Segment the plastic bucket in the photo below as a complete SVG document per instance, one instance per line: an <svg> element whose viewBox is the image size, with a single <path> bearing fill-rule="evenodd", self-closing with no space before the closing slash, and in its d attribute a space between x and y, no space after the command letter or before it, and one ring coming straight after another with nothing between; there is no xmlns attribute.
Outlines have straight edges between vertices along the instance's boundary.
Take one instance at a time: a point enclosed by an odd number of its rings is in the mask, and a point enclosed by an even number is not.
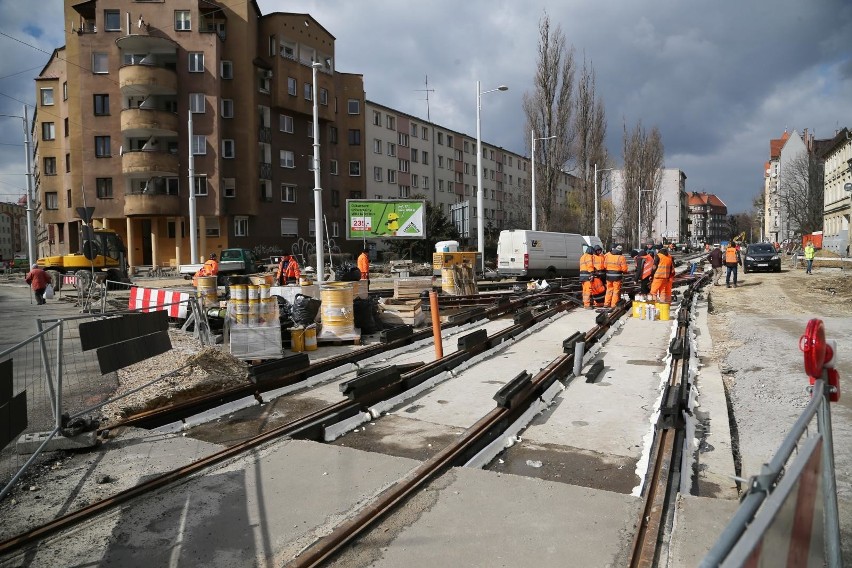
<svg viewBox="0 0 852 568"><path fill-rule="evenodd" d="M278 325L278 312L277 310L278 306L276 298L266 298L261 300L260 305L260 322L269 325Z"/></svg>
<svg viewBox="0 0 852 568"><path fill-rule="evenodd" d="M258 326L260 322L260 312L261 304L259 300L251 300L251 298L248 302L248 322L249 326L254 327Z"/></svg>
<svg viewBox="0 0 852 568"><path fill-rule="evenodd" d="M291 350L295 352L301 352L305 350L305 329L300 327L296 327L291 329Z"/></svg>
<svg viewBox="0 0 852 568"><path fill-rule="evenodd" d="M197 295L202 301L202 307L218 307L217 276L205 276L196 278L197 286Z"/></svg>
<svg viewBox="0 0 852 568"><path fill-rule="evenodd" d="M632 304L632 317L640 319L645 319L646 304L644 302L634 301Z"/></svg>
<svg viewBox="0 0 852 568"><path fill-rule="evenodd" d="M321 320L324 331L336 336L346 336L354 333L353 288L353 282L330 282L321 286Z"/></svg>
<svg viewBox="0 0 852 568"><path fill-rule="evenodd" d="M456 287L454 271L452 267L449 268L442 268L441 273L441 287L443 292L450 295L456 295Z"/></svg>
<svg viewBox="0 0 852 568"><path fill-rule="evenodd" d="M666 321L669 320L670 304L666 303L658 302L655 305L659 315L659 319L662 321Z"/></svg>
<svg viewBox="0 0 852 568"><path fill-rule="evenodd" d="M248 324L249 318L249 306L247 300L231 300L230 302L235 324L244 325Z"/></svg>
<svg viewBox="0 0 852 568"><path fill-rule="evenodd" d="M312 325L305 328L304 333L304 351L315 351L317 348L317 329L315 325Z"/></svg>

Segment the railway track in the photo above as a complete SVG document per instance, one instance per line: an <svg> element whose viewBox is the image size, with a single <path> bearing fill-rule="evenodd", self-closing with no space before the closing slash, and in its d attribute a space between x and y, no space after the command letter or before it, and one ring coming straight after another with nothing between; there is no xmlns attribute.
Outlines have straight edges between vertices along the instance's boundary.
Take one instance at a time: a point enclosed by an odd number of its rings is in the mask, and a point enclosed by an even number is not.
<svg viewBox="0 0 852 568"><path fill-rule="evenodd" d="M576 299L559 298L558 290L537 295L537 301L551 302L551 307L523 312L514 325L488 336L475 331L462 337L464 348L435 362L406 368L380 369L347 382L343 391L348 398L228 448L189 465L175 470L4 542L0 544L0 554L9 554L61 530L67 529L157 489L166 487L215 465L282 437L322 441L327 428L365 412L370 406L416 388L438 374L499 346L529 328L577 305ZM570 374L574 354L567 353L533 376L519 376L498 393L500 405L464 433L457 444L450 445L417 469L425 477L412 481L409 475L399 488L400 493L384 505L373 505L344 524L297 559L297 566L317 565L332 557L419 488L453 465L462 465L522 414L529 400L535 400L554 383ZM678 446L678 424L674 422L661 430L655 445L653 463L659 464L649 478L646 507L633 549L639 552L631 554L631 565L648 565L649 550L656 550L660 532L665 515L661 502L665 504L670 493L671 467L678 462L672 451ZM629 304L622 303L616 311L598 315L599 324L582 335L589 345L594 344L625 311ZM686 369L687 357L681 357L680 372L672 364L669 393L665 399L682 400L679 377ZM515 312L530 302L529 295L491 308L490 316ZM679 326L676 341L686 337L686 327ZM691 299L684 295L685 305ZM572 294L563 290L560 295Z"/></svg>

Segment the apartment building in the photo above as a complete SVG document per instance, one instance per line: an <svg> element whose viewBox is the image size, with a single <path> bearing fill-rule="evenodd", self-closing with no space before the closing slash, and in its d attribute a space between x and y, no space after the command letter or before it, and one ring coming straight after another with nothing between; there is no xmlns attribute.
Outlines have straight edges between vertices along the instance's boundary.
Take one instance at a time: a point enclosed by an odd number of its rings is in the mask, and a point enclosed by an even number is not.
<svg viewBox="0 0 852 568"><path fill-rule="evenodd" d="M718 196L704 192L693 192L688 194L687 206L691 220L691 242L696 245L711 244L730 239L733 235L727 234L730 232L727 220L727 206Z"/></svg>
<svg viewBox="0 0 852 568"><path fill-rule="evenodd" d="M689 227L692 221L689 213L686 188L686 175L682 170L675 168L665 168L660 171L660 184L656 192L656 205L652 207L646 201L652 193L642 188L642 239L643 243L649 240L657 243L682 242L688 239L690 231ZM637 220L636 213L638 206L637 188L625 188L624 169L613 169L608 176L608 181L611 188L611 197L615 211L615 222L613 228L613 235L618 241L625 239L629 242L636 242L636 226L632 223ZM626 203L626 199L636 200L632 203ZM651 220L645 215L652 215Z"/></svg>
<svg viewBox="0 0 852 568"><path fill-rule="evenodd" d="M22 197L18 203L0 202L0 263L13 259L15 254L26 253L27 245L26 212L26 197Z"/></svg>
<svg viewBox="0 0 852 568"><path fill-rule="evenodd" d="M36 181L48 237L39 254L75 252L80 246L79 206L93 207L96 222L119 233L127 246L130 266L187 263L189 259L189 191L195 192L199 258L228 247L276 246L288 251L295 244L313 242L314 179L312 114L314 97L318 98L322 200L330 236L342 234L346 199L361 197L365 194L364 151L360 135L364 128L364 95L362 75L337 72L334 67L334 37L309 15L286 13L261 14L256 2L230 3L173 1L65 0L64 19L70 26L66 45L56 50L37 79L36 143ZM314 93L312 62L320 63ZM193 177L189 177L190 152L194 163Z"/></svg>
<svg viewBox="0 0 852 568"><path fill-rule="evenodd" d="M842 128L829 145L824 149L824 227L823 248L831 250L842 255L849 255L851 241L849 232L850 218L852 214L852 135L847 128Z"/></svg>

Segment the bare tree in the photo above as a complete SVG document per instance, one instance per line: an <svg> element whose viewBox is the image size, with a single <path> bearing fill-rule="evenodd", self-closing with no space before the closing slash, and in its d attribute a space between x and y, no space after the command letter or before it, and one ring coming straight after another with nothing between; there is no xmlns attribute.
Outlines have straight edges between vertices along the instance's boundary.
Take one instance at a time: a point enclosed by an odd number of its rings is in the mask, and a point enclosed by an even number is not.
<svg viewBox="0 0 852 568"><path fill-rule="evenodd" d="M596 83L594 70L584 58L583 65L577 87L576 109L574 116L575 144L575 153L578 172L577 176L581 181L576 202L578 227L581 234L592 234L594 227L594 194L595 182L594 178L595 164L601 169L605 168L608 156L604 143L606 122L603 100L596 93Z"/></svg>
<svg viewBox="0 0 852 568"><path fill-rule="evenodd" d="M797 234L805 234L821 230L823 225L824 195L824 164L811 152L803 152L796 156L785 166L780 180L779 197L782 205L787 212L790 225Z"/></svg>
<svg viewBox="0 0 852 568"><path fill-rule="evenodd" d="M572 122L574 74L575 70L573 48L568 48L560 25L552 30L549 16L545 13L539 24L540 35L538 49L539 55L533 93L524 93L523 106L526 118L526 130L533 133L533 137L540 138L552 136L557 137L536 146L536 203L539 219L538 227L542 230L553 230L561 228L556 225L556 202L558 178L568 163L573 161L574 126Z"/></svg>
<svg viewBox="0 0 852 568"><path fill-rule="evenodd" d="M623 182L624 186L623 199L616 217L622 230L617 236L626 241L631 241L635 236L642 240L650 235L655 222L660 198L664 152L660 131L655 126L649 134L639 121L629 133L625 122L623 138ZM637 231L639 220L639 206L641 202L641 236Z"/></svg>

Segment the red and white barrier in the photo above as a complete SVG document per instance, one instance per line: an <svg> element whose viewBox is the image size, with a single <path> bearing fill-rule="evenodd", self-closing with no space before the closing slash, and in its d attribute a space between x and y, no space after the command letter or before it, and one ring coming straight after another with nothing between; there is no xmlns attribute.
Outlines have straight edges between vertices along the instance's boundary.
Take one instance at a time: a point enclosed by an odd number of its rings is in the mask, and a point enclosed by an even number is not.
<svg viewBox="0 0 852 568"><path fill-rule="evenodd" d="M70 285L76 287L77 285L77 277L74 275L62 275L62 283L63 287L66 285Z"/></svg>
<svg viewBox="0 0 852 568"><path fill-rule="evenodd" d="M131 287L128 308L131 309L140 309L147 312L163 310L168 311L170 317L184 319L187 317L187 302L191 294L184 292L171 291L162 289L156 289L137 287Z"/></svg>

